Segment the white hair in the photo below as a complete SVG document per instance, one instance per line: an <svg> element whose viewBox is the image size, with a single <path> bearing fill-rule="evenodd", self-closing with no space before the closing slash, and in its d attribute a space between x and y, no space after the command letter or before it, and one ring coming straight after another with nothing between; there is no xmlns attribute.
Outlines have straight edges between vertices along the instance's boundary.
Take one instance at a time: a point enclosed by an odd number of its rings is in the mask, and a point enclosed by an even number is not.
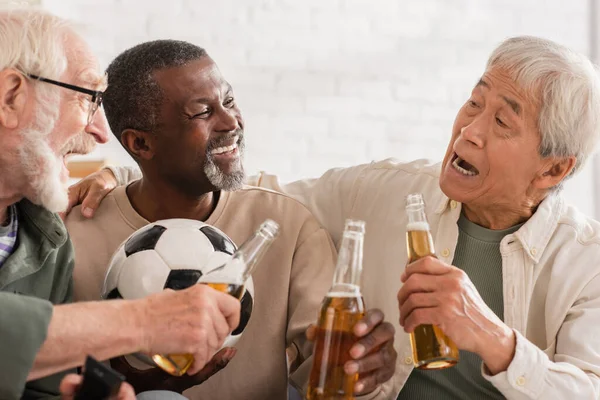
<svg viewBox="0 0 600 400"><path fill-rule="evenodd" d="M585 163L588 157L592 154L600 136L600 80L594 65L584 56L554 42L536 37L524 36L507 39L494 50L487 63L487 70L496 67L503 69L522 88L531 94L540 106L537 123L541 138L539 153L542 157L565 157L574 156L577 160L570 176L577 172Z"/></svg>
<svg viewBox="0 0 600 400"><path fill-rule="evenodd" d="M68 64L65 43L70 27L68 22L60 18L39 10L8 5L1 5L0 10L0 70L14 69L27 76L31 74L59 81L67 69ZM20 132L23 140L18 149L21 172L27 177L28 187L26 197L33 202L41 205L52 211L61 211L65 209L68 202L67 190L60 178L61 165L47 142L47 137L54 128L59 111L60 88L41 82L34 82L35 110L35 116L31 124Z"/></svg>
<svg viewBox="0 0 600 400"><path fill-rule="evenodd" d="M3 5L0 9L0 63L0 70L13 68L25 74L32 74L58 80L67 69L67 59L64 46L65 34L70 26L67 21L40 10Z"/></svg>
<svg viewBox="0 0 600 400"><path fill-rule="evenodd" d="M72 32L72 26L68 21L37 9L31 8L25 8L8 4L0 6L0 70L15 69L27 76L31 74L52 79L59 80L67 69L68 62L65 44L68 32ZM45 83L35 83L36 100L46 109L55 111L54 117L58 118L58 108L49 107L49 103L58 103L59 97L59 88Z"/></svg>

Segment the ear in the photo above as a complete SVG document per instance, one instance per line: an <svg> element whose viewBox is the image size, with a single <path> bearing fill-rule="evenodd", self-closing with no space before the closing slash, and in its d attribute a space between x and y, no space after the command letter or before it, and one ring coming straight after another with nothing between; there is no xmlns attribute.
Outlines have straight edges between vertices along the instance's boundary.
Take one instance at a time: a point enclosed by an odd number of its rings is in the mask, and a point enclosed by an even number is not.
<svg viewBox="0 0 600 400"><path fill-rule="evenodd" d="M574 167L577 160L573 155L569 157L561 158L551 158L541 171L540 173L536 178L536 186L541 189L549 189L556 186L570 174Z"/></svg>
<svg viewBox="0 0 600 400"><path fill-rule="evenodd" d="M154 135L148 132L131 129L125 129L121 135L121 143L130 154L139 161L150 160L154 157L156 143Z"/></svg>
<svg viewBox="0 0 600 400"><path fill-rule="evenodd" d="M23 74L13 69L7 69L0 72L0 124L6 128L11 129L17 128L22 121L24 111L28 97L31 93L29 85L27 85L26 79Z"/></svg>

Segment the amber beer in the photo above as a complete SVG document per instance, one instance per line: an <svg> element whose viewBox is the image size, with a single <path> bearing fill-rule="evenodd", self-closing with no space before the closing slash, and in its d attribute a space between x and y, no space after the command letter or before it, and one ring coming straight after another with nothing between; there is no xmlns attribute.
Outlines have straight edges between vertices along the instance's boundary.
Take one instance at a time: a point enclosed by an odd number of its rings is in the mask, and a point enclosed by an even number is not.
<svg viewBox="0 0 600 400"><path fill-rule="evenodd" d="M306 398L310 400L347 400L354 399L354 392L353 388L358 379L358 373L347 375L344 370L344 364L351 360L350 349L358 340L353 333L354 325L364 316L365 306L360 290L359 282L362 269L362 251L364 231L364 222L348 220L346 226L340 250L332 287L325 297L318 317L317 328L313 353L313 361Z"/></svg>
<svg viewBox="0 0 600 400"><path fill-rule="evenodd" d="M410 335L414 364L416 368L426 370L435 370L448 368L453 366L459 361L459 353L458 349L451 339L447 337L439 327L432 325L419 325ZM424 203L421 194L408 195L406 202L406 208L408 220L406 240L408 256L408 264L426 256L436 257L432 238L424 209Z"/></svg>
<svg viewBox="0 0 600 400"><path fill-rule="evenodd" d="M233 296L241 300L244 292L244 284L279 233L279 225L268 218L251 237L242 244L227 263L213 270L201 278L199 283L208 285L214 289ZM192 354L173 354L165 355L157 354L152 356L154 362L165 371L174 376L183 376L195 361Z"/></svg>
<svg viewBox="0 0 600 400"><path fill-rule="evenodd" d="M193 363L195 358L190 354L176 354L162 355L158 354L151 357L154 363L168 373L175 376L181 376L186 373ZM216 290L233 296L241 300L244 292L244 285L242 284L219 283L205 282L200 282Z"/></svg>

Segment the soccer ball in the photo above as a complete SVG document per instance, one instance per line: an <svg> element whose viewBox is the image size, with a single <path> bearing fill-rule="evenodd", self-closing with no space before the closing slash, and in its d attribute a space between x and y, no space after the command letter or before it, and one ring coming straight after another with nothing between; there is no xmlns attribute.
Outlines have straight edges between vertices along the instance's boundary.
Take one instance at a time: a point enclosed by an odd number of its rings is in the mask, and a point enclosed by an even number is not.
<svg viewBox="0 0 600 400"><path fill-rule="evenodd" d="M136 231L125 240L113 255L106 275L102 292L105 299L138 299L168 288L175 290L185 289L208 278L211 272L226 263L231 257L237 248L231 239L219 229L199 221L184 219L169 219L155 222ZM222 347L232 347L237 343L249 321L253 307L254 287L251 276L245 283L245 288L241 303L241 313L239 326L228 336ZM150 357L137 357L147 363L151 362Z"/></svg>

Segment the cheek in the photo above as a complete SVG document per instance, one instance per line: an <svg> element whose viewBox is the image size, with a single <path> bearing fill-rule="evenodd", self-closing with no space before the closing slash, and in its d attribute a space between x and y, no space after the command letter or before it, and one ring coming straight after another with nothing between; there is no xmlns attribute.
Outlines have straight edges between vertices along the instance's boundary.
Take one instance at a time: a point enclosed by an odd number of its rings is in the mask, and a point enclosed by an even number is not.
<svg viewBox="0 0 600 400"><path fill-rule="evenodd" d="M503 182L503 187L520 187L528 185L536 172L535 154L531 154L520 149L510 147L510 148L505 147L488 153L488 161L490 169L490 176L496 181Z"/></svg>

